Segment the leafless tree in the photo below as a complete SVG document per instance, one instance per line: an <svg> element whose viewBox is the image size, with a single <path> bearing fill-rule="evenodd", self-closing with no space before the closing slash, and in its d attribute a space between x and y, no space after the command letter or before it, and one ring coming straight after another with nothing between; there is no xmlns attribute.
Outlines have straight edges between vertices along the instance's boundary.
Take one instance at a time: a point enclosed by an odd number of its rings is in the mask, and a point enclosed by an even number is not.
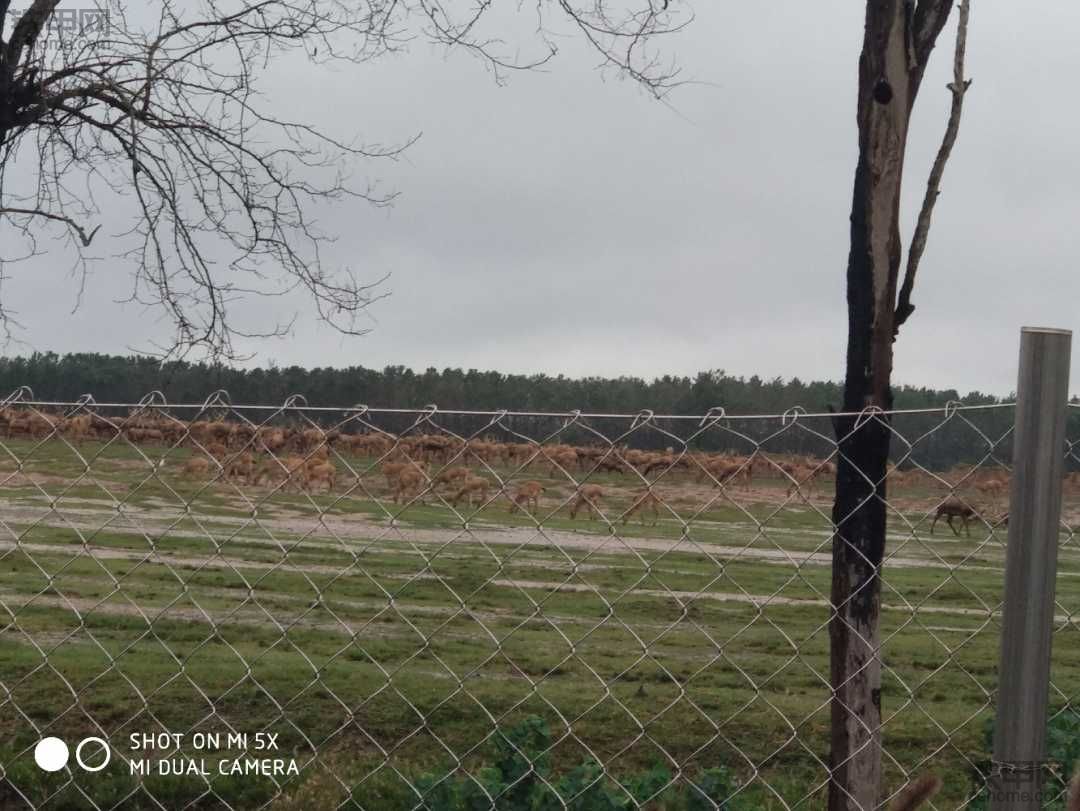
<svg viewBox="0 0 1080 811"><path fill-rule="evenodd" d="M916 271L926 246L930 221L946 162L957 137L964 95L970 84L963 75L970 0L959 3L951 111L942 145L934 162L909 253L903 284L897 296L901 265L900 194L911 113L933 48L952 10L955 0L867 0L865 36L859 66L858 121L859 145L851 219L851 242L847 273L849 332L843 410L834 420L840 451L833 516L836 531L833 543L832 602L836 609L830 624L832 701L829 811L878 808L881 802L881 677L879 621L881 594L880 571L885 546L887 462L891 432L886 411L892 408L893 343L901 326L915 310L911 300Z"/></svg>
<svg viewBox="0 0 1080 811"><path fill-rule="evenodd" d="M358 199L381 207L394 196L346 179L353 165L396 158L407 145L360 145L352 135L336 136L274 113L273 88L260 85L271 59L303 52L312 62L368 63L417 40L473 53L502 81L508 72L541 66L557 54L552 25L573 26L599 56L601 65L630 77L659 97L676 83L677 71L658 60L654 40L687 24L691 15L668 8L668 0L542 0L516 7L534 29L532 55L520 56L521 43L506 42L492 29L492 3L451 0L157 0L131 11L116 0L80 9L58 9L59 0L27 0L21 11L0 0L0 280L15 261L39 253L39 238L45 234L65 237L79 285L85 284L89 246L112 240L114 254L132 269L132 300L163 310L175 327L171 341L158 348L166 356L201 349L220 359L235 357L234 337L283 333L290 325L279 322L246 330L231 306L244 297L306 290L320 318L344 333L363 333L358 316L381 291L377 270L364 282L351 270L326 267L319 250L335 235L320 232L311 213L325 202ZM130 216L128 228L117 234L99 234L101 213ZM11 328L13 312L0 287L0 327Z"/></svg>

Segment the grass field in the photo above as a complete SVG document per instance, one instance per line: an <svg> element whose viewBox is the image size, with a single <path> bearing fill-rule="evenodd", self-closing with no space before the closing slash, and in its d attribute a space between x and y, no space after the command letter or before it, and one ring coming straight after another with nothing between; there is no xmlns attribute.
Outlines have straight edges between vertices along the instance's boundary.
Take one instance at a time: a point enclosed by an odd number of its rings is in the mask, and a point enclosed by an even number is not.
<svg viewBox="0 0 1080 811"><path fill-rule="evenodd" d="M32 747L45 733L69 740L99 734L127 757L145 757L127 748L130 733L270 730L301 769L271 807L332 807L349 793L364 809L410 807L409 782L456 768L474 773L486 764L494 730L540 715L553 731L553 772L596 758L615 779L663 764L686 781L719 764L734 772L744 808L821 807L828 747L829 489L785 502L785 485L772 480L721 493L680 474L657 484L667 506L655 526L617 520L633 499L626 478L613 473L590 479L609 487L604 520L571 519L556 508L574 493L571 484L535 469L516 478L539 478L547 487L538 516L509 515L503 495L480 511L437 503L394 506L373 460L350 458L360 484L342 476L335 492L314 495L185 479L179 473L186 451L84 444L84 463L63 443L8 440L0 471L0 759L2 807L20 807L23 798L54 808L109 807L209 807L257 807L276 796L274 779L242 777L133 778L119 759L103 773L44 774L33 765ZM996 681L1005 533L978 524L969 538L939 528L929 537L927 514L946 493L915 489L894 494L883 590L885 744L888 785L899 786L902 771L932 767L946 778L940 807L959 807L971 789L971 766L988 758L984 738ZM1063 535L1058 582L1059 621L1054 650L1052 702L1059 707L1080 695L1080 645L1073 644L1080 601L1080 545ZM226 752L201 753L213 763Z"/></svg>

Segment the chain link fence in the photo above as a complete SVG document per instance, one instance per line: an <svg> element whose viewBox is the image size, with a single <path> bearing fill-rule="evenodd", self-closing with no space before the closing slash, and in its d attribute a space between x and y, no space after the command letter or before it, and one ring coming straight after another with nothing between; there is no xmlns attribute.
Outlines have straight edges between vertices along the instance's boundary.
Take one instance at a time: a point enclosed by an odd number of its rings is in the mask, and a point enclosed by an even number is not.
<svg viewBox="0 0 1080 811"><path fill-rule="evenodd" d="M135 404L38 402L24 389L0 404L0 806L5 808L544 809L775 809L823 807L828 782L831 507L837 452L830 417L798 409L770 416L544 413L316 408L297 395L279 407L236 406L220 391L200 405L169 405L158 392ZM881 637L886 795L928 769L945 779L936 808L983 808L998 662L1013 406L949 407L893 413ZM1072 406L1058 577L1048 754L1062 779L1080 751L1080 644L1075 644L1080 600L1080 407ZM38 744L48 737L67 744L62 758Z"/></svg>

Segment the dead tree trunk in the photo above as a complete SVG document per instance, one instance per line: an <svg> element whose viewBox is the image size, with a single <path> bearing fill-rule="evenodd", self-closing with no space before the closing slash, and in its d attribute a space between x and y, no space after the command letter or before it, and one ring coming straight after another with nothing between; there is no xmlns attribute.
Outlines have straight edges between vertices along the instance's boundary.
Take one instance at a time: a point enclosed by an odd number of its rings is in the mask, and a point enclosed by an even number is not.
<svg viewBox="0 0 1080 811"><path fill-rule="evenodd" d="M832 700L829 811L868 811L881 804L881 677L879 653L880 572L886 532L885 480L890 434L887 416L867 416L867 409L889 410L892 405L891 379L901 247L899 211L906 142L911 113L929 56L951 9L954 0L867 0L865 36L859 64L858 114L859 154L854 184L847 282L849 330L843 412L864 412L862 417L839 415L834 419L839 451L834 508L832 601L835 611L830 623Z"/></svg>

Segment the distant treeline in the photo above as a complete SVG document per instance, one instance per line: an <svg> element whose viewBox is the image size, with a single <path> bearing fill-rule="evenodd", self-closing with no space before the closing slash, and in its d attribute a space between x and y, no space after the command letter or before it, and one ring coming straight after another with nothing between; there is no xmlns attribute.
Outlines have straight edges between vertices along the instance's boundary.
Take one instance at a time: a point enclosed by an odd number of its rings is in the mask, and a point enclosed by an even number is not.
<svg viewBox="0 0 1080 811"><path fill-rule="evenodd" d="M234 404L280 405L292 394L302 394L310 406L345 408L361 403L374 408L421 409L431 403L444 410L571 411L631 414L647 409L657 414L703 414L721 405L727 414L781 414L798 405L810 412L822 412L842 402L839 383L732 376L721 370L704 371L692 377L666 376L651 379L505 374L492 371L430 368L420 373L397 365L382 369L275 367L245 369L185 362L161 363L153 357L38 353L30 356L0 359L0 397L28 385L38 400L72 401L89 392L97 402L134 403L153 390L161 390L169 403L201 403L214 390L225 389ZM893 428L914 446L910 457L936 470L960 462L977 462L992 450L980 432L994 442L1007 433L1014 417L1010 408L963 412L967 420L955 418L942 425L943 413L897 416ZM777 420L728 420L697 436L692 448L745 452L757 445L770 452L828 454L833 447L830 420L801 420L795 429ZM900 385L895 391L896 409L941 408L951 400L970 405L993 405L1008 399L976 392L960 395L957 391ZM701 430L698 421L662 421L626 437L627 444L649 448L669 447ZM514 431L539 439L559 429L559 420L517 417L513 423L503 422L505 439ZM484 418L442 416L440 425L465 435L483 427ZM575 427L558 435L560 441L585 444L598 439L587 427ZM625 434L629 422L595 423L591 426L610 439ZM411 418L389 416L379 426L398 431L407 429ZM1008 462L1011 453L1006 442L993 449L994 458ZM1070 420L1070 438L1080 438L1080 416ZM903 441L894 442L894 457L902 460L908 452Z"/></svg>
<svg viewBox="0 0 1080 811"><path fill-rule="evenodd" d="M37 399L71 401L88 392L99 402L136 402L148 392L160 389L171 403L202 402L211 391L225 388L234 403L274 405L282 403L290 394L303 394L311 405L346 407L359 403L386 408L417 408L434 403L442 409L561 411L576 409L588 412L633 413L645 409L668 414L702 414L719 405L731 414L779 414L797 405L814 412L840 403L841 391L838 383L737 377L718 370L702 372L693 377L665 376L653 379L520 375L454 368L417 372L398 365L381 369L276 367L245 369L181 362L162 364L152 357L79 354L35 353L29 357L0 358L0 397L23 385L31 387ZM896 389L895 404L898 409L936 407L956 399L968 404L992 404L1000 400L990 395L904 386Z"/></svg>

